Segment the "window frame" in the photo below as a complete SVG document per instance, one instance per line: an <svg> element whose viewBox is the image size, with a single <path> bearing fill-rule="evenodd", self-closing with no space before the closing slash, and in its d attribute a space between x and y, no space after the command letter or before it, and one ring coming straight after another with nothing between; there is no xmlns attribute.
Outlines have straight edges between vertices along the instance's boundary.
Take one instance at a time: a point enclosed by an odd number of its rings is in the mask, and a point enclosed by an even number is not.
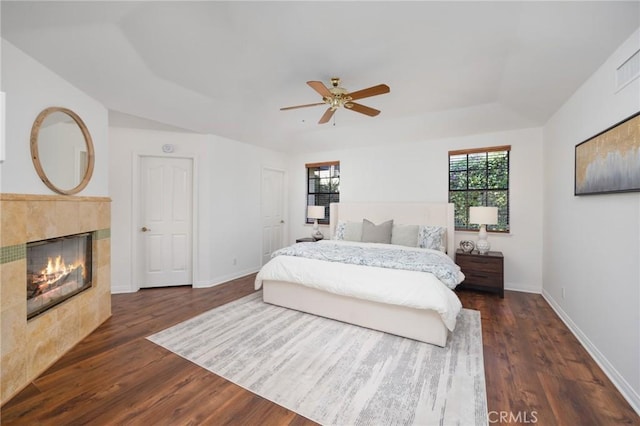
<svg viewBox="0 0 640 426"><path fill-rule="evenodd" d="M314 219L306 218L307 210L307 206L312 205L325 205L325 217L322 219L318 219L318 223L324 225L330 224L330 217L329 207L330 203L339 202L340 198L340 161L326 161L328 162L309 163L305 164L306 178L306 203L304 211L306 224L314 224ZM329 179L329 191L310 191L313 181L318 181L317 187L321 186L319 181ZM318 177L312 177L310 169L318 169ZM319 175L324 171L329 171L328 177ZM326 198L326 203L319 202L318 198ZM331 190L337 186L337 191Z"/></svg>
<svg viewBox="0 0 640 426"><path fill-rule="evenodd" d="M495 206L495 203L490 202L491 194L496 198L504 193L505 201L503 206L499 206L498 219L499 225L487 225L487 232L506 233L511 233L510 218L510 180L511 146L507 145L448 151L449 166L448 175L448 201L455 204L461 193L465 194L465 202L463 207L455 206L455 231L478 231L479 226L468 224L469 207L478 206ZM497 187L490 184L492 172L490 161L491 153L506 152L505 159L506 164L493 171L494 181L495 183L500 173L506 173L506 187L502 186ZM485 185L469 188L470 181L469 176L472 172L480 173L484 172ZM485 154L484 167L470 167L469 155ZM461 169L452 167L452 156L466 156L466 166ZM453 174L463 175L466 183L464 188L452 187L454 181ZM460 214L464 215L463 220L458 219ZM482 200L477 201L479 195Z"/></svg>

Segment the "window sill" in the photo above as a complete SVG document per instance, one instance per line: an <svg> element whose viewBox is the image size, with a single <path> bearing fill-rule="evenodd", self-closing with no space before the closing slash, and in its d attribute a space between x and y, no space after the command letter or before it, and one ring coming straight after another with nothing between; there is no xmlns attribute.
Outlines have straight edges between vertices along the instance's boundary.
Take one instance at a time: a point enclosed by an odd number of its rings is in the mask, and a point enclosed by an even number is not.
<svg viewBox="0 0 640 426"><path fill-rule="evenodd" d="M512 233L509 229L509 231L495 231L487 230L488 235L489 234L498 235L512 235ZM480 232L477 230L455 229L455 233L466 233L476 235Z"/></svg>

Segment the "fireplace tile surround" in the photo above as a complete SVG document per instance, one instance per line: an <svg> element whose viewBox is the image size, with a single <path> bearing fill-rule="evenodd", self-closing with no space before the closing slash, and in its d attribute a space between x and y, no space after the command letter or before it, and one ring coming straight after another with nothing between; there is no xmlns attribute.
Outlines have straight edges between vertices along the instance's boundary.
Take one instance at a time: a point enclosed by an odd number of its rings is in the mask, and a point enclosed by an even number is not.
<svg viewBox="0 0 640 426"><path fill-rule="evenodd" d="M110 199L106 197L92 197L16 194L0 194L0 372L0 403L4 403L43 372L64 354L111 316L110 267ZM91 231L93 239L93 286L27 322L26 291L26 244L30 242Z"/></svg>

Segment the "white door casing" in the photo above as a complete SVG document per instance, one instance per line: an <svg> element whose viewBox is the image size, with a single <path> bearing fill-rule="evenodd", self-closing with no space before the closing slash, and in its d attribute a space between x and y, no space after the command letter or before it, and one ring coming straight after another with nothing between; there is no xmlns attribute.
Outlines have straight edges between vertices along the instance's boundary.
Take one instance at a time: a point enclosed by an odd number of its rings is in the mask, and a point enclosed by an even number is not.
<svg viewBox="0 0 640 426"><path fill-rule="evenodd" d="M169 157L140 156L139 186L138 199L133 201L138 207L138 226L136 231L138 250L137 266L139 281L139 288L187 285L193 284L193 168L193 159Z"/></svg>
<svg viewBox="0 0 640 426"><path fill-rule="evenodd" d="M262 173L261 205L262 225L263 234L262 241L261 264L263 265L269 261L272 252L284 246L285 225L284 208L285 197L284 194L284 179L285 175L284 171L267 168L263 168Z"/></svg>

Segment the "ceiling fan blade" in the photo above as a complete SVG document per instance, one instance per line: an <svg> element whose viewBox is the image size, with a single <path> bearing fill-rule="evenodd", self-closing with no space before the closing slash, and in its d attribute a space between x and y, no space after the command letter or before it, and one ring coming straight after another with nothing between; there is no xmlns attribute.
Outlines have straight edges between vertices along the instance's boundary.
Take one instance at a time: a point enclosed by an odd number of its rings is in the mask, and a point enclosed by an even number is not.
<svg viewBox="0 0 640 426"><path fill-rule="evenodd" d="M289 110L293 109L309 107L323 105L325 105L324 101L319 103L307 104L280 108L281 111Z"/></svg>
<svg viewBox="0 0 640 426"><path fill-rule="evenodd" d="M389 93L391 88L385 84L379 84L381 85L374 86L354 92L347 94L353 100Z"/></svg>
<svg viewBox="0 0 640 426"><path fill-rule="evenodd" d="M328 122L331 118L335 112L335 109L329 108L328 108L319 121L318 124L323 124Z"/></svg>
<svg viewBox="0 0 640 426"><path fill-rule="evenodd" d="M308 81L307 84L317 92L324 98L331 98L334 96L333 95L325 85L320 81Z"/></svg>
<svg viewBox="0 0 640 426"><path fill-rule="evenodd" d="M380 111L360 104L352 102L349 102L344 105L345 108L367 115L373 117L373 116L377 116L380 112Z"/></svg>

